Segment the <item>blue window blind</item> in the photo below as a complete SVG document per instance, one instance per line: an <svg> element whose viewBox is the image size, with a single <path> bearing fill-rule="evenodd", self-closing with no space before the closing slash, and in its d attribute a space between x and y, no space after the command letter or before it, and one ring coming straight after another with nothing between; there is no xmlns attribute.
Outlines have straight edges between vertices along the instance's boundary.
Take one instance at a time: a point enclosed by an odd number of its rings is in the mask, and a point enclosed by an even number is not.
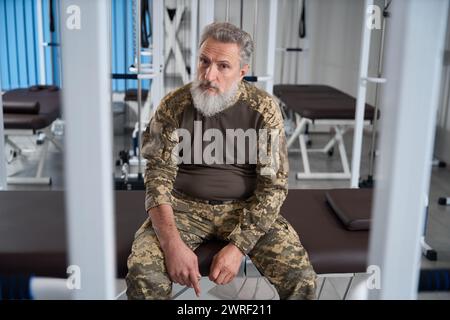
<svg viewBox="0 0 450 320"><path fill-rule="evenodd" d="M39 74L39 55L37 7L35 0L0 0L0 74L2 82L2 90L6 90L38 84L40 79ZM44 56L46 67L46 76L45 83L60 85L59 58L59 51L57 47L46 47L44 50ZM49 27L49 0L42 0L43 18L44 41L48 42L59 43L57 32L51 33ZM59 1L53 1L53 9L56 25L58 25L58 11Z"/></svg>
<svg viewBox="0 0 450 320"><path fill-rule="evenodd" d="M36 0L0 0L0 71L2 90L8 90L20 87L26 87L40 83L38 29L38 21ZM111 63L112 73L130 73L128 69L133 63L134 58L133 7L133 0L112 0L111 25ZM44 42L60 44L58 28L59 24L60 1L42 0L42 16L44 36ZM45 72L45 84L61 85L60 78L60 51L58 46L45 46L44 50ZM123 91L129 88L137 88L136 80L113 80L112 87L114 91ZM53 12L56 31L50 33L50 21L49 6L51 2L53 6ZM143 88L149 88L151 83L147 80L142 82Z"/></svg>
<svg viewBox="0 0 450 320"><path fill-rule="evenodd" d="M111 21L112 43L112 55L111 57L112 73L130 73L129 68L134 62L134 48L135 42L133 41L134 37L133 26L134 22L133 11L133 0L112 0L112 17ZM113 80L113 91L123 91L130 88L136 88L137 86L136 80ZM150 84L149 79L142 82L142 88L149 88ZM148 62L144 58L142 62ZM149 22L147 20L147 26L149 26Z"/></svg>

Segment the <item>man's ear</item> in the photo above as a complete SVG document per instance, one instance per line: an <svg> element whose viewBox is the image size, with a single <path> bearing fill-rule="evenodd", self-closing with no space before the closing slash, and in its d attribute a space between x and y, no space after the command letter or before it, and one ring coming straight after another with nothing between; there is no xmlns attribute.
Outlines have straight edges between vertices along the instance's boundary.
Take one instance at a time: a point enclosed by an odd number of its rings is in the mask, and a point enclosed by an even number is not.
<svg viewBox="0 0 450 320"><path fill-rule="evenodd" d="M240 80L242 80L244 76L248 73L249 69L249 65L247 64L246 64L241 68L240 73Z"/></svg>

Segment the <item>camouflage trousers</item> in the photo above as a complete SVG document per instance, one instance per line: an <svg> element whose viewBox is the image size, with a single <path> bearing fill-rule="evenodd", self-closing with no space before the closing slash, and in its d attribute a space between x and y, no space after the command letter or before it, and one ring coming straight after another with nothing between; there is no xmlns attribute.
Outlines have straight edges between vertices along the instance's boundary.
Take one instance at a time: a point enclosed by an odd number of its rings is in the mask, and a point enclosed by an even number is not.
<svg viewBox="0 0 450 320"><path fill-rule="evenodd" d="M308 255L302 245L296 232L281 214L267 233L260 238L248 255L256 267L275 287L281 299L315 299L316 275L309 261ZM128 273L126 277L127 287L127 295L129 299L170 299L172 292L172 283L166 270L164 255L150 220L148 218L136 233L132 247L132 251L128 259ZM174 201L173 208L176 224L182 239L193 251L203 242L213 238L224 239L235 227L239 220L239 215L246 202L237 202L217 205L213 205L178 197Z"/></svg>

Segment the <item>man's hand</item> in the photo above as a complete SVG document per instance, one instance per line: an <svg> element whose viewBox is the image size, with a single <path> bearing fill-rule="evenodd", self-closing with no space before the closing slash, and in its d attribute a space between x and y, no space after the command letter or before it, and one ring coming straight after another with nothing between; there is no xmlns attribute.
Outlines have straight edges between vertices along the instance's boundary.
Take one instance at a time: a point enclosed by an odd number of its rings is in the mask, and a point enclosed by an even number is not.
<svg viewBox="0 0 450 320"><path fill-rule="evenodd" d="M199 271L197 257L193 251L185 244L181 238L175 223L172 206L165 204L149 209L149 213L153 227L156 233L165 257L165 263L170 279L174 282L194 288L197 296L201 295L200 294L199 280L201 276Z"/></svg>
<svg viewBox="0 0 450 320"><path fill-rule="evenodd" d="M197 257L193 251L181 240L179 241L174 241L164 250L166 267L170 278L173 282L193 288L198 298L200 295L200 290L199 281L201 277L199 270Z"/></svg>
<svg viewBox="0 0 450 320"><path fill-rule="evenodd" d="M226 246L214 256L210 272L209 279L217 284L222 285L226 284L233 280L237 273L239 269L242 260L243 254L235 245L230 243Z"/></svg>

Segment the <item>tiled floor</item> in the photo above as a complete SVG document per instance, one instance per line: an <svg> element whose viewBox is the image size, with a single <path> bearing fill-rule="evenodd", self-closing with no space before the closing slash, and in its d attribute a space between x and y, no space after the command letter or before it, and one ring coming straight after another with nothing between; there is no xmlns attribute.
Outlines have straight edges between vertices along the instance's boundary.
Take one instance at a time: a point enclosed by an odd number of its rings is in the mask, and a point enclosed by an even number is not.
<svg viewBox="0 0 450 320"><path fill-rule="evenodd" d="M437 204L437 199L442 196L450 196L450 168L433 168L431 180L429 215L426 236L426 240L438 253L438 261L433 262L422 258L422 268L431 268L450 267L450 207L444 207ZM264 281L249 278L239 293L237 293L243 282L243 278L238 278L232 283L225 287L218 288L205 277L201 281L203 293L200 299L217 299L221 297L234 297L245 298L254 297L264 299L270 299L273 295L273 289ZM44 174L52 177L53 182L52 186L9 186L10 190L49 189L64 189L63 173L64 163L62 154L51 145L44 170ZM289 154L290 167L289 188L337 188L349 186L349 181L320 180L316 181L300 181L295 178L295 172L301 169L299 162L299 154ZM320 299L342 299L349 279L344 277L334 277L327 279ZM19 171L18 176L29 175L33 173L37 164L37 153L33 152L26 157L21 157L8 166L8 173ZM331 157L324 155L313 155L311 163L313 170L340 170L337 152ZM124 145L131 145L131 137L122 135L119 129L114 138L114 154L111 161L115 162L118 151L124 148ZM363 147L361 176L366 178L368 170L368 142L370 138L370 133L365 131L365 142ZM21 146L27 149L41 148L35 144L34 138L19 137L14 140ZM418 299L450 299L450 293L420 293ZM329 136L328 134L314 134L313 139L314 146L318 146L326 142ZM351 150L352 132L348 132L345 138L349 159L351 159ZM182 299L196 299L191 288L178 298ZM118 293L126 287L122 279L118 284ZM322 279L318 279L318 288L320 288ZM352 290L349 294L349 298L354 298ZM116 166L116 174L119 175L120 171ZM175 285L174 292L178 291L179 287Z"/></svg>

